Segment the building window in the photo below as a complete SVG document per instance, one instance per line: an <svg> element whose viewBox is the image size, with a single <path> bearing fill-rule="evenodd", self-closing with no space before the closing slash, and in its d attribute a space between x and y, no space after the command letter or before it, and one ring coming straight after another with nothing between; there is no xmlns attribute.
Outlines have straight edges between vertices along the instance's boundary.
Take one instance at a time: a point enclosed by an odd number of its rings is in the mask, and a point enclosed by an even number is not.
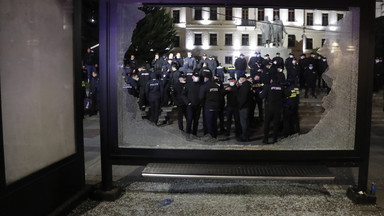
<svg viewBox="0 0 384 216"><path fill-rule="evenodd" d="M311 38L306 38L306 49L313 49L313 39Z"/></svg>
<svg viewBox="0 0 384 216"><path fill-rule="evenodd" d="M265 17L265 13L264 9L260 9L259 7L258 11L258 15L257 18L258 16L258 21L264 21Z"/></svg>
<svg viewBox="0 0 384 216"><path fill-rule="evenodd" d="M341 21L339 20L343 19L344 15L345 14L337 14L337 21Z"/></svg>
<svg viewBox="0 0 384 216"><path fill-rule="evenodd" d="M195 11L194 16L195 20L202 20L202 8L198 8L200 7L196 8L195 7Z"/></svg>
<svg viewBox="0 0 384 216"><path fill-rule="evenodd" d="M257 46L262 46L263 45L262 42L262 34L257 34Z"/></svg>
<svg viewBox="0 0 384 216"><path fill-rule="evenodd" d="M324 46L326 39L322 39L321 46L322 48Z"/></svg>
<svg viewBox="0 0 384 216"><path fill-rule="evenodd" d="M232 46L232 34L225 34L225 45L228 46Z"/></svg>
<svg viewBox="0 0 384 216"><path fill-rule="evenodd" d="M288 47L295 47L296 42L296 38L295 35L288 35Z"/></svg>
<svg viewBox="0 0 384 216"><path fill-rule="evenodd" d="M202 34L195 34L195 38L194 45L202 45Z"/></svg>
<svg viewBox="0 0 384 216"><path fill-rule="evenodd" d="M210 7L210 18L208 19L213 20L217 20L217 8L216 7L212 7L211 9Z"/></svg>
<svg viewBox="0 0 384 216"><path fill-rule="evenodd" d="M174 47L180 47L180 36L175 36L174 45Z"/></svg>
<svg viewBox="0 0 384 216"><path fill-rule="evenodd" d="M173 23L180 23L180 10L173 10Z"/></svg>
<svg viewBox="0 0 384 216"><path fill-rule="evenodd" d="M322 26L328 26L328 13L323 13L322 16Z"/></svg>
<svg viewBox="0 0 384 216"><path fill-rule="evenodd" d="M242 34L242 46L249 46L249 34Z"/></svg>
<svg viewBox="0 0 384 216"><path fill-rule="evenodd" d="M249 15L248 11L248 8L242 8L242 19L248 19L248 13Z"/></svg>
<svg viewBox="0 0 384 216"><path fill-rule="evenodd" d="M232 56L225 56L225 64L228 64L232 65L233 64L233 60Z"/></svg>
<svg viewBox="0 0 384 216"><path fill-rule="evenodd" d="M275 20L275 17L278 16L280 20L280 9L273 9L273 20Z"/></svg>
<svg viewBox="0 0 384 216"><path fill-rule="evenodd" d="M226 7L225 10L225 20L232 20L232 15L233 11L231 7Z"/></svg>
<svg viewBox="0 0 384 216"><path fill-rule="evenodd" d="M217 34L210 34L210 45L216 46L217 44Z"/></svg>
<svg viewBox="0 0 384 216"><path fill-rule="evenodd" d="M288 14L288 21L293 22L295 21L295 10L293 9L289 9Z"/></svg>
<svg viewBox="0 0 384 216"><path fill-rule="evenodd" d="M313 13L307 13L307 26L312 26L313 24Z"/></svg>

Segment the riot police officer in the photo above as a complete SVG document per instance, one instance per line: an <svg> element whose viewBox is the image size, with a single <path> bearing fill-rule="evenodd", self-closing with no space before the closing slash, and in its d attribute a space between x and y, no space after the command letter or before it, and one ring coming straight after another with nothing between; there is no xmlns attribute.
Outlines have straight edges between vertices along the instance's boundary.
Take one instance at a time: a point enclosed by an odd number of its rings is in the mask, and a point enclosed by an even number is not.
<svg viewBox="0 0 384 216"><path fill-rule="evenodd" d="M252 89L251 88L251 83L247 80L245 75L241 75L238 81L239 88L238 99L239 114L241 127L242 131L242 134L238 141L240 141L244 142L249 141L249 132L248 128L249 124L249 118L248 120L250 106Z"/></svg>
<svg viewBox="0 0 384 216"><path fill-rule="evenodd" d="M300 91L297 85L295 78L291 77L290 76L287 80L287 90L290 94L283 102L283 133L284 137L288 137L290 135L301 132L300 131L299 118L298 114L299 104L299 99Z"/></svg>

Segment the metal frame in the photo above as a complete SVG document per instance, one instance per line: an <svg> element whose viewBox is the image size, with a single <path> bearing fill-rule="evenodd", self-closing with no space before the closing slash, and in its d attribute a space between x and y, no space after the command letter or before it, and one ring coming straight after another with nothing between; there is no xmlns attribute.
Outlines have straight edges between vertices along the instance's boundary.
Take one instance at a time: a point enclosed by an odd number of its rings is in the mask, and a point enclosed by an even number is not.
<svg viewBox="0 0 384 216"><path fill-rule="evenodd" d="M103 188L107 190L112 188L112 164L146 164L150 162L169 162L180 163L192 161L201 163L228 162L233 161L246 163L251 162L312 162L343 166L359 166L359 178L358 185L360 189L365 191L367 187L370 137L370 131L372 79L373 61L374 34L373 30L374 16L375 2L358 0L324 0L320 2L315 2L303 0L293 0L288 2L280 0L275 1L267 0L252 1L242 0L228 0L224 1L210 0L187 0L182 2L175 0L144 0L134 2L148 5L167 6L224 6L237 7L246 6L250 7L301 8L334 9L343 10L349 7L360 7L360 29L359 62L356 129L354 150L326 151L280 151L208 150L176 150L154 149L130 149L118 147L117 114L117 90L116 86L118 69L116 65L117 56L116 37L115 9L119 3L126 3L135 4L131 1L117 0L100 0L100 60L102 100L105 105L100 111L101 125L101 145Z"/></svg>
<svg viewBox="0 0 384 216"><path fill-rule="evenodd" d="M81 59L81 1L73 0L73 74L74 80L73 84L74 88L73 98L74 102L74 125L76 152L72 155L37 171L15 182L8 185L6 183L6 179L4 159L4 153L2 119L2 111L0 105L0 187L0 212L6 215L45 215L52 211L76 193L82 190L85 185L85 178L84 157L82 109L83 105L83 98L81 94L81 75L80 71L82 66Z"/></svg>

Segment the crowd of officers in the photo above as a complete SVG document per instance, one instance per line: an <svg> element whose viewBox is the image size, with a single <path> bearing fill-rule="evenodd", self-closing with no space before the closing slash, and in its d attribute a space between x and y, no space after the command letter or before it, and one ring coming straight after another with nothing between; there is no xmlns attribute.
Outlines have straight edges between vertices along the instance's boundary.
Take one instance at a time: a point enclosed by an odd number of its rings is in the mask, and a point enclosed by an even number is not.
<svg viewBox="0 0 384 216"><path fill-rule="evenodd" d="M211 141L216 141L219 128L226 136L230 136L232 122L234 118L235 134L238 141L249 141L249 127L255 127L257 122L264 122L264 136L263 143L273 143L277 141L281 129L284 137L300 132L298 110L300 89L305 89L305 98L309 94L316 99L316 87L328 89L321 77L328 67L327 60L324 56L312 54L308 58L303 53L298 60L290 53L288 58L284 60L278 52L272 60L267 53L263 58L260 52L255 52L255 56L251 57L248 62L242 53L235 61L234 65L225 69L220 64L213 56L202 55L201 61L197 61L189 51L183 59L179 53L160 56L156 53L151 65L138 66L134 55L125 61L123 76L128 93L139 98L139 106L143 111L148 104L150 108L150 120L157 125L160 112L162 106L176 106L178 113L178 126L180 130L184 131L183 119L186 118L185 132L189 135L197 135L199 121L202 113L204 134ZM224 72L230 73L228 80L224 80ZM273 141L270 142L270 125L273 129L272 134ZM256 105L258 109L258 118L255 117ZM246 76L246 69L250 70L250 75ZM283 73L285 69L287 76ZM226 115L226 122L223 120Z"/></svg>

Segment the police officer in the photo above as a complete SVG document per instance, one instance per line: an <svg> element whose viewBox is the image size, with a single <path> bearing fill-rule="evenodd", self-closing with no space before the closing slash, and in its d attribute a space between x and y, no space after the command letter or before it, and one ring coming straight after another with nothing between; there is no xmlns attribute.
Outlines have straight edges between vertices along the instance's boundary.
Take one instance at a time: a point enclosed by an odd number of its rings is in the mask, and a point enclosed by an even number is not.
<svg viewBox="0 0 384 216"><path fill-rule="evenodd" d="M277 51L276 55L272 60L273 64L277 66L278 68L281 67L284 71L284 65L285 67L284 63L284 59L280 57L280 53L278 52Z"/></svg>
<svg viewBox="0 0 384 216"><path fill-rule="evenodd" d="M176 53L176 55L173 62L174 62L175 65L176 63L177 69L178 69L183 66L184 61L183 58L182 58L180 53Z"/></svg>
<svg viewBox="0 0 384 216"><path fill-rule="evenodd" d="M152 64L153 70L157 77L158 78L162 77L161 76L162 70L162 68L165 63L162 58L160 58L158 53L156 53L154 59L152 60Z"/></svg>
<svg viewBox="0 0 384 216"><path fill-rule="evenodd" d="M245 75L247 66L247 62L245 58L243 53L241 53L239 59L238 57L235 61L235 66L237 78L238 79L241 77L239 76Z"/></svg>
<svg viewBox="0 0 384 216"><path fill-rule="evenodd" d="M127 84L122 87L127 89L129 94L135 97L139 97L139 89L138 84L139 78L137 74L134 74L127 76L126 83Z"/></svg>
<svg viewBox="0 0 384 216"><path fill-rule="evenodd" d="M267 54L263 57L265 57L262 62L263 67L265 67L273 62L271 60L269 54Z"/></svg>
<svg viewBox="0 0 384 216"><path fill-rule="evenodd" d="M264 59L261 57L261 53L257 51L255 52L256 56L252 56L249 61L248 64L248 65L250 69L250 76L253 77L255 76L258 70L262 68L262 63Z"/></svg>
<svg viewBox="0 0 384 216"><path fill-rule="evenodd" d="M220 62L218 67L217 65L216 72L216 76L221 80L219 81L224 82L224 69L221 65Z"/></svg>
<svg viewBox="0 0 384 216"><path fill-rule="evenodd" d="M167 62L168 63L164 65L162 71L162 75L160 79L160 87L162 88L161 103L162 106L168 106L169 97L170 91L169 93L170 87L170 81L172 69L172 65L173 59L168 59Z"/></svg>
<svg viewBox="0 0 384 216"><path fill-rule="evenodd" d="M300 79L300 88L304 88L305 86L305 82L306 84L304 73L308 67L309 64L308 59L307 59L305 54L301 54L300 58L298 62L298 64L300 68L299 81Z"/></svg>
<svg viewBox="0 0 384 216"><path fill-rule="evenodd" d="M183 123L183 117L185 116L186 119L186 107L187 107L182 97L184 88L186 84L186 78L184 74L183 73L179 73L179 75L178 82L174 84L173 89L174 104L177 106L178 118L178 124L179 130L183 131L184 130Z"/></svg>
<svg viewBox="0 0 384 216"><path fill-rule="evenodd" d="M288 94L281 84L277 82L277 76L273 76L271 79L271 83L264 88L260 93L260 98L265 99L265 112L264 131L264 135L263 144L269 144L269 136L270 124L272 121L273 127L273 143L277 142L278 134L280 126L281 115L282 111L282 101Z"/></svg>
<svg viewBox="0 0 384 216"><path fill-rule="evenodd" d="M224 122L224 110L225 106L224 91L224 87L222 79L221 81L218 75L215 75L214 77L214 81L219 87L219 91L223 93L222 96L221 100L220 109L218 112L219 121L220 131L222 133L226 132L225 131Z"/></svg>
<svg viewBox="0 0 384 216"><path fill-rule="evenodd" d="M199 99L203 102L203 110L204 114L203 117L205 121L206 132L210 133L211 138L207 141L215 141L217 137L217 122L218 114L221 108L222 104L223 93L220 88L212 78L212 72L206 71L202 74L204 74L205 84L201 87L199 95Z"/></svg>
<svg viewBox="0 0 384 216"><path fill-rule="evenodd" d="M289 67L287 67L287 78L290 77L291 77L291 78L296 80L296 82L299 82L299 76L301 72L300 73L300 68L296 59L294 57L291 62Z"/></svg>
<svg viewBox="0 0 384 216"><path fill-rule="evenodd" d="M305 70L304 74L305 82L306 80L305 87L305 98L308 98L309 88L311 91L311 95L315 98L317 98L315 91L316 87L317 72L315 70L312 64L309 64L308 68Z"/></svg>
<svg viewBox="0 0 384 216"><path fill-rule="evenodd" d="M259 95L263 88L265 84L263 82L261 77L262 75L262 73L258 74L256 74L253 80L252 90L254 95L256 104L258 108L258 117L259 121L263 121L264 119L263 105L263 101L260 97L260 95Z"/></svg>
<svg viewBox="0 0 384 216"><path fill-rule="evenodd" d="M182 93L182 98L187 107L186 110L186 116L187 122L186 129L186 133L189 134L197 135L198 123L200 117L201 109L201 103L199 99L200 85L200 78L198 73L194 73L192 77L193 82L187 83Z"/></svg>
<svg viewBox="0 0 384 216"><path fill-rule="evenodd" d="M323 73L328 69L328 65L327 60L326 58L320 55L319 55L317 60L318 80L317 84L318 88L326 88L326 84L324 80L322 78Z"/></svg>
<svg viewBox="0 0 384 216"><path fill-rule="evenodd" d="M253 77L249 76L247 78L248 83L249 81L251 86L251 90L250 103L248 117L249 126L252 127L256 127L256 120L254 114L255 114L256 102L255 91L253 91L253 90L255 86L253 82Z"/></svg>
<svg viewBox="0 0 384 216"><path fill-rule="evenodd" d="M295 78L291 77L290 76L287 80L287 92L290 92L290 94L283 102L283 133L284 137L287 137L293 134L301 132L300 131L299 118L298 114L299 104L299 97L300 91L297 85Z"/></svg>
<svg viewBox="0 0 384 216"><path fill-rule="evenodd" d="M150 107L151 114L150 117L150 121L151 121L156 125L158 124L158 120L160 112L160 105L161 99L162 89L160 86L160 81L156 78L156 74L152 73L151 74L151 80L146 83L145 90L146 96L148 100Z"/></svg>
<svg viewBox="0 0 384 216"><path fill-rule="evenodd" d="M241 128L239 116L238 101L237 102L238 96L238 87L236 86L236 82L235 78L231 77L228 78L229 84L229 86L225 88L225 92L227 100L226 111L227 124L226 125L226 136L230 136L231 127L232 121L232 117L234 118L235 124L235 134L238 139L241 134Z"/></svg>
<svg viewBox="0 0 384 216"><path fill-rule="evenodd" d="M278 67L277 70L276 77L277 75L277 81L282 84L283 83L287 80L286 79L284 72L283 74L283 69L282 67Z"/></svg>
<svg viewBox="0 0 384 216"><path fill-rule="evenodd" d="M145 92L146 85L147 83L150 79L150 73L144 66L140 66L138 70L139 82L139 105L142 111L143 110L144 110L147 104L147 100Z"/></svg>
<svg viewBox="0 0 384 216"><path fill-rule="evenodd" d="M196 59L192 56L192 52L190 51L187 52L187 57L183 58L185 59L183 60L188 62L188 68L192 69L194 71L196 68Z"/></svg>
<svg viewBox="0 0 384 216"><path fill-rule="evenodd" d="M207 54L204 53L201 60L199 61L199 65L198 69L201 69L202 68L204 63L206 63L207 66L208 64L208 60L209 62Z"/></svg>
<svg viewBox="0 0 384 216"><path fill-rule="evenodd" d="M239 116L240 118L240 123L242 131L242 136L237 140L243 142L249 141L249 133L248 129L249 123L249 118L248 120L250 106L251 96L252 91L251 87L251 83L247 80L245 75L241 75L238 81L239 90L238 97Z"/></svg>
<svg viewBox="0 0 384 216"><path fill-rule="evenodd" d="M227 70L229 74L230 77L235 78L235 72L236 70L234 66L232 65L230 66L229 66Z"/></svg>
<svg viewBox="0 0 384 216"><path fill-rule="evenodd" d="M285 59L284 65L288 72L288 70L291 70L289 69L293 66L292 63L293 59L295 58L293 54L291 53L289 53L289 57Z"/></svg>
<svg viewBox="0 0 384 216"><path fill-rule="evenodd" d="M210 55L208 61L207 60L207 65L212 74L212 78L216 75L217 61L212 57L214 56Z"/></svg>

